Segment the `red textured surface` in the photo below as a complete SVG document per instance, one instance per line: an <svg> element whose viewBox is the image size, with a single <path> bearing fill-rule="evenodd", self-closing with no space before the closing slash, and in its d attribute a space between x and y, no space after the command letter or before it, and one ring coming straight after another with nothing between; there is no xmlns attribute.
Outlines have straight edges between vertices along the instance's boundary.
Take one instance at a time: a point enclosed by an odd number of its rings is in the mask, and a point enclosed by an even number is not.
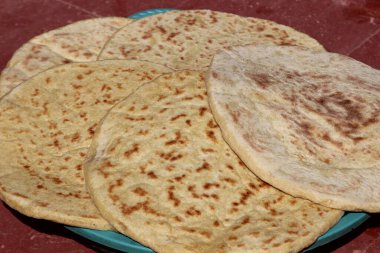
<svg viewBox="0 0 380 253"><path fill-rule="evenodd" d="M30 38L43 32L82 19L104 16L127 16L138 11L155 8L204 9L210 9L269 19L291 26L312 36L318 40L330 51L342 53L364 62L380 70L380 0L374 0L258 0L185 0L181 1L165 0L150 1L94 0L52 0L48 1L34 0L0 0L0 70L4 67L14 51ZM72 253L117 252L81 238L64 229L62 225L30 218L21 215L0 203L0 252L47 253ZM320 248L312 253L332 252L337 253L375 253L380 252L380 215L373 215L371 219L348 235Z"/></svg>

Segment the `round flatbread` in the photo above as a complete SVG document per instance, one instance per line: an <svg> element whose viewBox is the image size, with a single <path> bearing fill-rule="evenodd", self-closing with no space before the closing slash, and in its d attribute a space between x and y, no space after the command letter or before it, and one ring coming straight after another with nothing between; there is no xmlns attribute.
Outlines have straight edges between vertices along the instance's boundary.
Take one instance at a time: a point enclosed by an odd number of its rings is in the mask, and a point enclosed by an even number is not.
<svg viewBox="0 0 380 253"><path fill-rule="evenodd" d="M343 212L320 206L309 201L292 197L277 190L259 179L249 171L224 141L209 109L203 73L183 71L170 74L166 74L143 86L134 93L111 109L98 128L89 152L89 160L85 164L85 175L87 186L99 211L116 229L159 252L225 252L296 252L307 246L339 220Z"/></svg>
<svg viewBox="0 0 380 253"><path fill-rule="evenodd" d="M183 11L172 11L137 20L121 29L109 41L101 53L99 59L136 59L147 60L160 63L175 69L198 69L203 70L208 67L214 53L218 50L229 46L268 42L266 43L300 45L321 50L324 49L318 42L307 35L299 32L291 28L266 20L244 17L232 14L207 10L187 10Z"/></svg>
<svg viewBox="0 0 380 253"><path fill-rule="evenodd" d="M18 86L0 100L0 144L2 148L0 155L0 196L8 205L26 215L38 218L46 219L75 226L99 229L111 229L110 225L100 216L85 187L82 165L89 147L98 122L114 104L135 90L142 84L153 79L162 74L170 72L168 68L161 65L140 61L115 60L86 63L72 63L53 68L37 75Z"/></svg>
<svg viewBox="0 0 380 253"><path fill-rule="evenodd" d="M345 56L324 52L319 52L299 47L259 45L257 46L238 47L223 51L215 55L209 74L208 89L211 107L215 117L222 130L225 139L251 170L263 180L291 195L305 198L329 207L346 210L376 212L380 210L380 71Z"/></svg>
<svg viewBox="0 0 380 253"><path fill-rule="evenodd" d="M117 30L133 21L130 19L119 17L106 17L79 21L34 37L15 52L0 76L0 96L4 95L18 84L36 74L54 66L71 62L85 62L97 60L98 55L106 42Z"/></svg>

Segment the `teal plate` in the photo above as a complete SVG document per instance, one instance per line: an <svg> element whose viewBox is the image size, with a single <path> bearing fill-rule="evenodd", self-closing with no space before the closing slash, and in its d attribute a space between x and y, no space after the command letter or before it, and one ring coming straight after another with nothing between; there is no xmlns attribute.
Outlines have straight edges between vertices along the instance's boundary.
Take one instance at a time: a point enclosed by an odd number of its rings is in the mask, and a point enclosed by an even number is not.
<svg viewBox="0 0 380 253"><path fill-rule="evenodd" d="M134 253L153 253L154 251L142 245L128 237L116 232L108 231L104 231L81 228L73 227L66 226L66 228L75 233L90 240L106 246L111 248L119 250L123 252ZM346 213L339 221L336 225L331 228L323 235L318 238L315 243L308 248L303 251L306 252L328 243L344 235L353 230L365 221L371 216L365 213Z"/></svg>
<svg viewBox="0 0 380 253"><path fill-rule="evenodd" d="M83 237L100 244L123 252L132 253L153 253L154 251L142 245L128 237L116 232L95 230L75 227L64 226L69 230ZM370 216L365 213L346 213L339 221L336 225L331 228L323 235L318 238L315 243L303 251L306 252L328 243L344 235L353 230L369 218ZM170 8L161 8L159 9L152 9L138 12L129 16L129 18L137 19L173 10L175 10Z"/></svg>

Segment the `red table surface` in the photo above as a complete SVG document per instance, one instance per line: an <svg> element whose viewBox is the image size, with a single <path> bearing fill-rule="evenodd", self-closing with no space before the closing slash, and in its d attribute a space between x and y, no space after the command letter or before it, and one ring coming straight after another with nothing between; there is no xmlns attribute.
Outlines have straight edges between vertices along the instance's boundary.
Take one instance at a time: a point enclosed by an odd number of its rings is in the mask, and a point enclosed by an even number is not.
<svg viewBox="0 0 380 253"><path fill-rule="evenodd" d="M181 1L169 0L144 1L100 0L0 0L0 70L4 67L14 51L31 38L36 35L81 19L106 16L126 16L142 10L157 8L199 9L209 9L268 19L290 26L308 34L320 41L328 51L336 52L350 56L380 70L380 0L241 0L185 0ZM70 252L82 253L105 252L118 252L82 238L66 230L62 225L46 221L33 219L22 215L0 202L0 252L25 253L33 252L43 253L47 252L62 253ZM380 252L380 215L374 213L371 218L357 229L345 236L312 252L357 253L371 253Z"/></svg>

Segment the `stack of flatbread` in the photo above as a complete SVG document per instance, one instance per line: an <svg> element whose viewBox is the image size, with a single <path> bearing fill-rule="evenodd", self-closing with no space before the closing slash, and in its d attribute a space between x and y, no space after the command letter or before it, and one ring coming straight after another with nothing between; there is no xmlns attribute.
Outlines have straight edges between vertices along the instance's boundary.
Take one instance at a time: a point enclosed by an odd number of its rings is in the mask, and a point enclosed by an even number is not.
<svg viewBox="0 0 380 253"><path fill-rule="evenodd" d="M328 52L315 40L291 28L265 20L206 10L169 11L137 20L113 17L81 21L33 38L16 52L2 73L0 80L0 143L3 148L0 154L0 198L11 207L26 215L74 226L103 230L116 230L159 252L299 252L311 244L337 222L346 210L380 212L380 145L380 72L350 58Z"/></svg>

